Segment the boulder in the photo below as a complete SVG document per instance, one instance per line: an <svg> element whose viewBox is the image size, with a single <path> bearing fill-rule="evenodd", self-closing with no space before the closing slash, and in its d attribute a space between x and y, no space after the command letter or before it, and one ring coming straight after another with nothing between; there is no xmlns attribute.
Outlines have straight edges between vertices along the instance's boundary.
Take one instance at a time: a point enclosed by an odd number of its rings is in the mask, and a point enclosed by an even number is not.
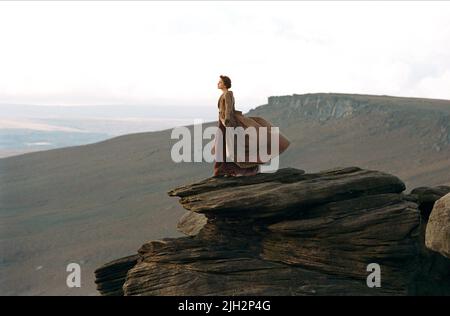
<svg viewBox="0 0 450 316"><path fill-rule="evenodd" d="M426 227L426 233L425 242L427 247L432 250L438 252L444 256L450 258L450 194L447 194L435 203L429 219L428 223Z"/></svg>

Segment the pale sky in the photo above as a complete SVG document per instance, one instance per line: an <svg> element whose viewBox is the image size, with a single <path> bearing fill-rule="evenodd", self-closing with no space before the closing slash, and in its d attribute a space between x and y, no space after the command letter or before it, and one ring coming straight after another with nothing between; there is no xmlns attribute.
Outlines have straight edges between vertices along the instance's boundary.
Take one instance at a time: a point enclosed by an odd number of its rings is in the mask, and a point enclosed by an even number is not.
<svg viewBox="0 0 450 316"><path fill-rule="evenodd" d="M228 75L232 80L237 108L248 109L266 103L268 96L323 92L373 94L450 99L450 2L411 1L389 2L385 1L337 2L276 1L222 2L189 1L85 2L2 2L0 8L0 103L54 105L132 104L165 105L216 105L221 91L215 88L220 74Z"/></svg>

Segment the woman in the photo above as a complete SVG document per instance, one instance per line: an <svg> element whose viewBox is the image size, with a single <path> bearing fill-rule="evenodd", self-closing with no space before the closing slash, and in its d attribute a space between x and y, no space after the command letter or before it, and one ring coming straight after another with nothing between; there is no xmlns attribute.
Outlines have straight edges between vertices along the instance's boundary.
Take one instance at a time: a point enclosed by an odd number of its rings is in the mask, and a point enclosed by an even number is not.
<svg viewBox="0 0 450 316"><path fill-rule="evenodd" d="M272 158L276 156L271 154L271 130L272 124L260 117L247 117L243 115L241 111L236 111L234 105L234 97L233 92L229 90L231 87L231 81L229 77L225 76L221 76L217 86L223 92L218 101L219 116L218 123L218 127L222 132L222 140L217 136L211 153L215 154L214 172L213 176L247 176L256 175L259 171L259 166L268 162L260 159L259 138L259 127L267 127L267 136L267 151L268 157ZM249 127L254 127L256 131L257 137L255 141L257 145L257 150L256 157L251 155L249 138L246 139L244 151L245 157L245 161L238 161L237 156L237 141L234 142L234 157L230 156L230 146L233 144L230 137L231 134L226 134L226 127L242 127L245 129ZM279 146L278 155L286 150L290 143L288 139L280 133L274 136L279 138ZM232 161L226 161L228 156Z"/></svg>

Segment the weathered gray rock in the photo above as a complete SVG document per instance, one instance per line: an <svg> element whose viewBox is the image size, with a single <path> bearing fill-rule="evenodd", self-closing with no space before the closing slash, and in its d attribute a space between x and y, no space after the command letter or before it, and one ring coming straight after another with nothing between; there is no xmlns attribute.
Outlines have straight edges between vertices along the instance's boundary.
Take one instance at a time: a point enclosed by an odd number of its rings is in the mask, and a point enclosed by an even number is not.
<svg viewBox="0 0 450 316"><path fill-rule="evenodd" d="M428 248L434 251L438 252L447 257L450 258L450 194L447 194L436 202L429 218L428 223L426 227L426 236L425 241Z"/></svg>
<svg viewBox="0 0 450 316"><path fill-rule="evenodd" d="M420 219L416 204L404 200L400 194L377 194L329 203L313 208L295 220L287 220L270 225L269 230L273 232L263 242L263 257L268 260L281 262L306 267L328 273L364 280L367 275L366 266L371 262L380 263L383 271L383 279L385 286L407 289L409 278L417 263L417 257L415 257Z"/></svg>
<svg viewBox="0 0 450 316"><path fill-rule="evenodd" d="M170 191L169 195L181 197L180 203L188 210L214 216L230 217L261 218L279 215L285 215L291 211L298 212L315 205L371 194L384 193L399 193L405 189L404 183L395 176L376 171L365 170L355 167L332 170L316 174L303 174L299 172L292 176L279 176L289 173L291 169L283 169L272 178L267 174L257 175L251 182L240 185L238 190L229 189L236 186L236 180L224 181L217 178L211 178L204 182L186 186Z"/></svg>
<svg viewBox="0 0 450 316"><path fill-rule="evenodd" d="M102 295L115 296L123 296L123 285L125 281L128 270L129 270L136 265L140 255L135 254L135 255L130 256L113 261L104 265L96 270L95 273L97 289Z"/></svg>
<svg viewBox="0 0 450 316"><path fill-rule="evenodd" d="M188 236L179 238L166 238L148 242L139 249L135 266L112 264L102 268L97 280L103 294L120 295L116 285L123 281L123 295L385 295L450 294L450 285L444 281L450 268L450 260L426 249L424 245L424 231L416 197L402 193L406 186L395 176L378 171L349 167L308 174L301 170L286 168L272 174L259 174L253 177L228 178L214 177L171 190L168 195L180 197L180 203L192 213L183 215L177 228ZM371 263L378 263L381 268L382 287L370 288L366 286L367 265ZM120 277L110 277L117 274L121 268ZM433 280L426 279L429 274Z"/></svg>

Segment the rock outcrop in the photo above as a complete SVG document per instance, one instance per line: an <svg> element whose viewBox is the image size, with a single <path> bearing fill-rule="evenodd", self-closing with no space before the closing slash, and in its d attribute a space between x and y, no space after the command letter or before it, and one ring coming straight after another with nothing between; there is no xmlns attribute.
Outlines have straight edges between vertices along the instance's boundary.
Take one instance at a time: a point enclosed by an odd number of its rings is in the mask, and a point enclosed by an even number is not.
<svg viewBox="0 0 450 316"><path fill-rule="evenodd" d="M411 198L417 203L423 219L428 222L428 220L434 205L436 201L445 195L450 192L450 186L438 186L436 187L419 187L412 190L410 194L410 198Z"/></svg>
<svg viewBox="0 0 450 316"><path fill-rule="evenodd" d="M113 261L103 266L95 271L96 282L97 284L97 289L100 293L109 295L110 296L123 296L123 285L126 279L127 274L129 270L135 266L140 258L138 254L133 255Z"/></svg>
<svg viewBox="0 0 450 316"><path fill-rule="evenodd" d="M308 174L302 170L286 168L271 174L259 174L253 177L226 178L214 177L173 189L168 194L180 198L180 204L189 211L179 222L178 229L188 236L177 238L165 238L144 243L136 255L106 264L95 272L99 291L105 295L389 295L450 294L450 260L424 247L424 221L420 214L418 196L404 193L405 185L398 177L378 171L349 167ZM368 267L373 262L381 268L381 287L368 287L366 281L371 271Z"/></svg>
<svg viewBox="0 0 450 316"><path fill-rule="evenodd" d="M447 194L436 202L430 216L426 229L426 246L430 249L436 251L449 258L450 258L450 194Z"/></svg>

